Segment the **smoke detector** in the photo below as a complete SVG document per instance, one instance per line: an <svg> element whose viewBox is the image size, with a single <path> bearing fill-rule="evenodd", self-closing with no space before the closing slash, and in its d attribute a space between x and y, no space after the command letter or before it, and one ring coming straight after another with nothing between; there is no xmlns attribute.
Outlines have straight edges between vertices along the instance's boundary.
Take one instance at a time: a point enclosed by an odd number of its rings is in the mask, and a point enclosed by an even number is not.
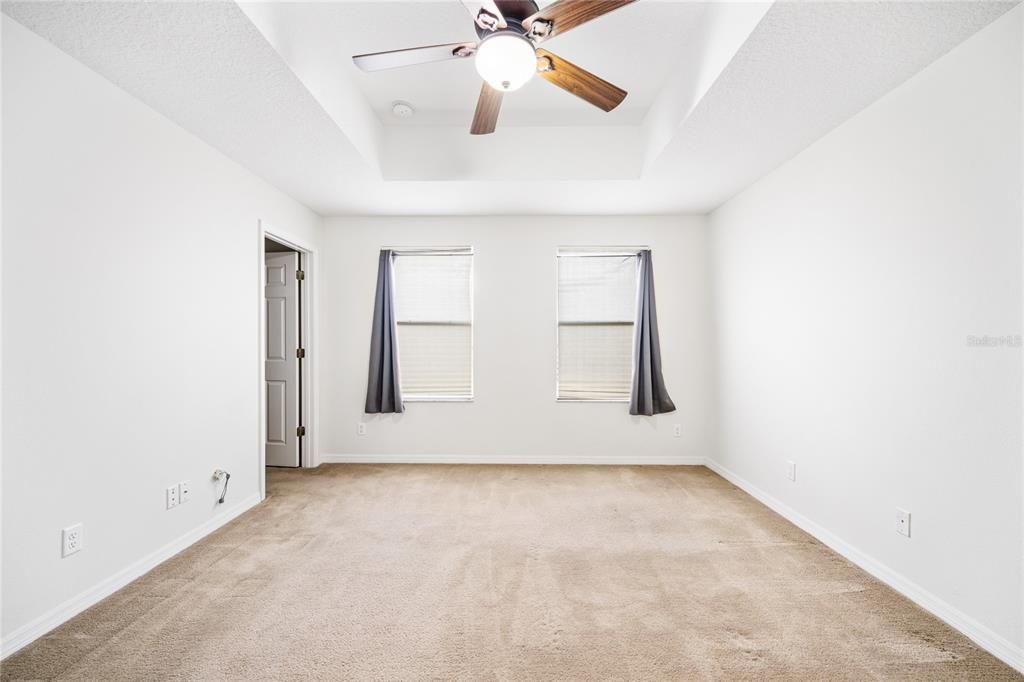
<svg viewBox="0 0 1024 682"><path fill-rule="evenodd" d="M396 117L403 118L409 118L414 115L415 111L412 105L407 102L401 101L396 101L392 103L392 112Z"/></svg>

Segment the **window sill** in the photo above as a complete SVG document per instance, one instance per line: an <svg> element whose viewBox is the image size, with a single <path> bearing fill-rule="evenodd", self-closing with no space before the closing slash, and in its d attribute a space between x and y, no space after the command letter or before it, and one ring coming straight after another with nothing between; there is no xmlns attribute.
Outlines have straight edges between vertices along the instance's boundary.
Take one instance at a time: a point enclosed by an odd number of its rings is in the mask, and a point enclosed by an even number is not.
<svg viewBox="0 0 1024 682"><path fill-rule="evenodd" d="M556 398L556 402L563 403L610 403L627 404L631 401L628 399L596 399L574 398Z"/></svg>
<svg viewBox="0 0 1024 682"><path fill-rule="evenodd" d="M465 403L474 402L474 397L441 397L419 396L413 396L407 397L403 396L403 403Z"/></svg>

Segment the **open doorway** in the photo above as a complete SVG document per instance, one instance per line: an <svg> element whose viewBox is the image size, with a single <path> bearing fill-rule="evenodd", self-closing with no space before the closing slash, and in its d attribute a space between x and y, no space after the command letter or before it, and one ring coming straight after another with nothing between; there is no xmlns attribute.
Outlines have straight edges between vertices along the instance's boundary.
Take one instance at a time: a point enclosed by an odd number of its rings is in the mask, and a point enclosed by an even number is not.
<svg viewBox="0 0 1024 682"><path fill-rule="evenodd" d="M265 467L316 467L317 463L315 430L316 398L313 378L315 374L313 344L315 339L313 270L315 253L310 247L261 222L259 230L259 284L260 330L259 339L260 447L259 456L261 495L265 495Z"/></svg>
<svg viewBox="0 0 1024 682"><path fill-rule="evenodd" d="M264 237L264 258L265 270L264 285L266 341L264 345L265 397L265 466L300 467L302 463L304 439L303 363L305 352L302 326L303 272L302 253L269 237Z"/></svg>

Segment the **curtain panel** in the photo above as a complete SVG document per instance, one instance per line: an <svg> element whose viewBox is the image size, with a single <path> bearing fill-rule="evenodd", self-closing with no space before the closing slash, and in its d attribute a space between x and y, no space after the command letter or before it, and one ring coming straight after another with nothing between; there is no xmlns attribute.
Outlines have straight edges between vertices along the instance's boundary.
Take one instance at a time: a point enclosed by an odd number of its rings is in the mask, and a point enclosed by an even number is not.
<svg viewBox="0 0 1024 682"><path fill-rule="evenodd" d="M633 375L629 410L632 415L649 415L671 412L676 409L667 391L663 377L656 310L652 256L649 249L639 251L636 316L633 347Z"/></svg>
<svg viewBox="0 0 1024 682"><path fill-rule="evenodd" d="M375 302L371 336L371 341L365 413L400 413L404 411L400 382L400 370L394 290L394 252L388 248L380 251L379 259Z"/></svg>

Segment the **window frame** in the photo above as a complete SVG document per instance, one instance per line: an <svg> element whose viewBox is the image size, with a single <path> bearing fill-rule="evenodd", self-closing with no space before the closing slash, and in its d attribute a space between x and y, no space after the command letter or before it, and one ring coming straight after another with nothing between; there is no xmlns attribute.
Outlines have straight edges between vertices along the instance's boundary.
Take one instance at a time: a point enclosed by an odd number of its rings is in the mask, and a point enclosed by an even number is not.
<svg viewBox="0 0 1024 682"><path fill-rule="evenodd" d="M470 256L469 279L469 320L466 324L470 329L469 370L469 393L465 396L406 395L403 389L402 398L403 403L470 403L475 401L475 251L473 246L420 246L418 247L382 247L382 249L390 249L397 260L403 256ZM402 325L400 321L396 320L396 327ZM401 359L401 349L399 345L399 362Z"/></svg>
<svg viewBox="0 0 1024 682"><path fill-rule="evenodd" d="M555 298L555 317L554 321L555 337L555 373L554 396L556 403L598 403L627 404L632 400L629 396L622 398L589 398L561 397L560 392L560 330L561 324L559 310L559 290L560 282L559 257L639 257L640 251L650 248L645 246L590 246L574 245L557 247L554 260L555 280L554 294ZM634 329L634 340L636 322L634 309L634 319L631 324Z"/></svg>

